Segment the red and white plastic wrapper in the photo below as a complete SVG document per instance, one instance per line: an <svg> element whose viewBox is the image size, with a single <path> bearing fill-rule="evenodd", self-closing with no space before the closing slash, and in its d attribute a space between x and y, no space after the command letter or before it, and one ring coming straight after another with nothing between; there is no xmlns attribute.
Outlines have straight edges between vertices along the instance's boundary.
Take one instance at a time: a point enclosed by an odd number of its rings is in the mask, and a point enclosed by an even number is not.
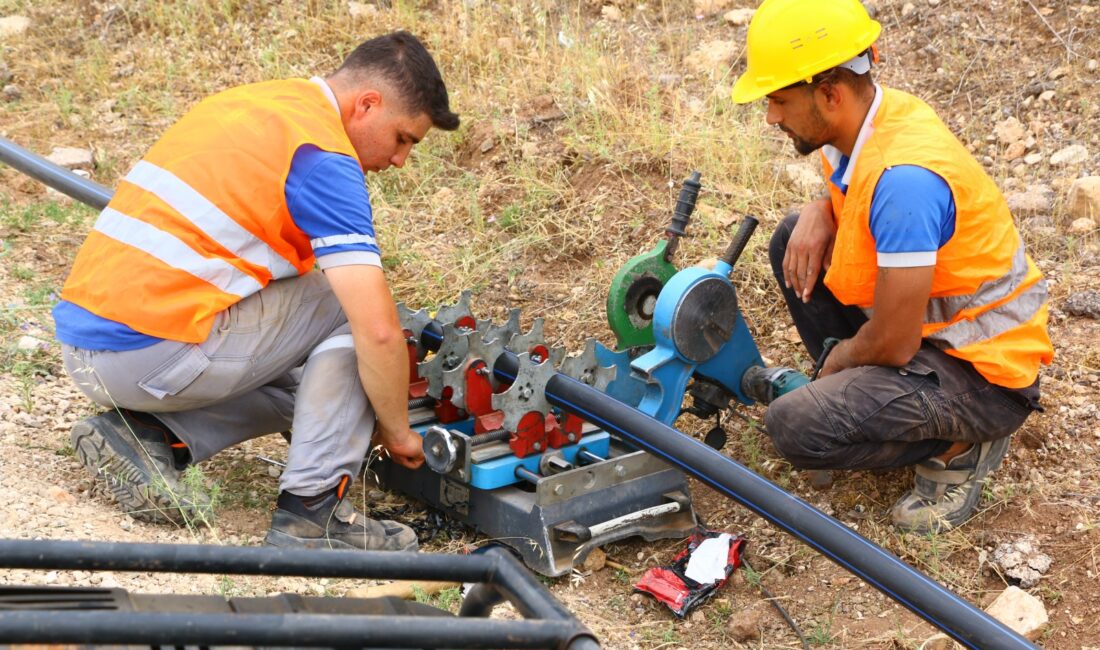
<svg viewBox="0 0 1100 650"><path fill-rule="evenodd" d="M741 537L722 532L699 529L694 532L686 549L676 556L672 564L666 567L655 567L647 570L635 587L636 591L650 594L669 607L676 616L683 618L691 609L711 596L725 584L732 572L741 565L741 553L746 541Z"/></svg>

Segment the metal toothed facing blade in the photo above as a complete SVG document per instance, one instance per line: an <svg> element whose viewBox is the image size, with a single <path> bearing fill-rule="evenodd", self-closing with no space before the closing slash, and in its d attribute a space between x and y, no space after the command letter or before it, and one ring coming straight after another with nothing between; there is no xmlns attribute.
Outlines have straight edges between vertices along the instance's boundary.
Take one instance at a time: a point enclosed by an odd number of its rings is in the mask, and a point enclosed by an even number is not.
<svg viewBox="0 0 1100 650"><path fill-rule="evenodd" d="M550 406L545 396L545 384L557 373L550 362L534 363L526 351L517 355L518 365L517 376L507 391L492 396L492 407L503 412L504 416L502 427L509 431L516 431L523 416L532 412L538 412L545 416L549 412Z"/></svg>
<svg viewBox="0 0 1100 650"><path fill-rule="evenodd" d="M412 310L403 302L396 305L400 324L402 329L410 332L412 341L417 347L418 359L423 359L426 351L420 343L420 338L425 327L432 321L431 317L426 310L422 309L415 311Z"/></svg>
<svg viewBox="0 0 1100 650"><path fill-rule="evenodd" d="M495 339L505 343L509 342L513 336L517 335L520 331L520 309L514 308L509 311L508 320L502 325L496 325L490 320L477 320L477 328L481 335L482 340L486 341L490 341Z"/></svg>
<svg viewBox="0 0 1100 650"><path fill-rule="evenodd" d="M471 294L470 290L464 290L460 295L458 302L453 305L441 306L437 311L434 319L441 324L455 324L464 319L474 319L470 307L470 300Z"/></svg>
<svg viewBox="0 0 1100 650"><path fill-rule="evenodd" d="M566 357L560 365L560 372L603 392L616 375L616 367L600 367L596 352L597 340L590 338L586 340L584 351L578 355Z"/></svg>
<svg viewBox="0 0 1100 650"><path fill-rule="evenodd" d="M445 373L456 371L460 377L467 358L469 342L472 337L476 337L476 332L465 328L461 328L449 323L442 325L443 339L438 350L431 358L417 365L419 375L428 381L428 395L437 399L442 399L445 386L450 385L444 380ZM461 409L464 403L461 393L461 381L458 395L452 394L450 400Z"/></svg>

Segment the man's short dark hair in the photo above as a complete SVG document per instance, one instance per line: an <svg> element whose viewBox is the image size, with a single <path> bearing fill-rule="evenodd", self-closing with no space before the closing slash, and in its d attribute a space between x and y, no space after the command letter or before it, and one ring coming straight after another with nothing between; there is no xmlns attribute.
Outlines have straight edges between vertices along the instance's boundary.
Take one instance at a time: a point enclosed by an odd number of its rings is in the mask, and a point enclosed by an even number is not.
<svg viewBox="0 0 1100 650"><path fill-rule="evenodd" d="M347 73L355 77L376 74L392 85L402 97L409 113L413 115L423 113L428 115L434 127L444 130L453 131L459 127L459 116L450 110L447 90L435 61L421 42L408 31L399 31L370 39L360 44L345 60L336 73Z"/></svg>

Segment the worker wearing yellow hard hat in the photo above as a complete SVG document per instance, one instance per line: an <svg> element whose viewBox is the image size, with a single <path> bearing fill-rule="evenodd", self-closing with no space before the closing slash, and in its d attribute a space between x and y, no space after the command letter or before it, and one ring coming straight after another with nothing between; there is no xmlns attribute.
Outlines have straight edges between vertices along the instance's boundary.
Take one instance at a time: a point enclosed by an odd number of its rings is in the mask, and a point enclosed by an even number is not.
<svg viewBox="0 0 1100 650"><path fill-rule="evenodd" d="M753 16L747 35L747 66L732 90L738 104L767 98L766 120L789 136L799 154L819 153L828 192L782 220L768 250L774 272L803 343L815 359L826 354L818 380L771 403L765 425L778 450L801 470L878 469L915 465L915 484L892 508L893 523L903 531L930 532L957 526L972 515L980 498L982 482L1004 459L1010 437L1039 406L1038 368L1052 360L1045 281L1025 251L1004 198L993 181L926 103L911 95L875 84L871 74L881 27L857 0L765 0Z"/></svg>

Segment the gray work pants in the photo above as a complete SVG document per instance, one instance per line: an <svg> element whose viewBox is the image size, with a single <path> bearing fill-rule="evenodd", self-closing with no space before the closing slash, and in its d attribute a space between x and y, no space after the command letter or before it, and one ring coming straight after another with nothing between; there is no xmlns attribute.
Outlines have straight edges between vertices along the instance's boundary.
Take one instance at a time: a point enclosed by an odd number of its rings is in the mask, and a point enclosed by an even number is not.
<svg viewBox="0 0 1100 650"><path fill-rule="evenodd" d="M188 446L195 463L252 437L294 429L287 462L279 488L303 496L313 496L335 486L344 475L357 475L369 448L375 417L360 382L348 321L322 272L312 272L300 277L276 281L219 314L207 339L199 345L167 341L133 351L94 351L62 345L65 367L83 392L99 405L153 413Z"/></svg>
<svg viewBox="0 0 1100 650"><path fill-rule="evenodd" d="M846 369L784 395L768 406L764 425L778 451L798 469L888 469L913 464L947 451L952 442L985 442L1009 436L1021 426L1039 400L1038 380L1031 387L1015 390L992 385L967 362L951 356L926 342L905 367L866 366ZM842 339L853 337L866 318L858 308L842 305L819 279L807 304L783 284L782 260L798 214L790 214L779 224L770 242L769 255L774 274L808 353L815 358L821 354L826 336Z"/></svg>

